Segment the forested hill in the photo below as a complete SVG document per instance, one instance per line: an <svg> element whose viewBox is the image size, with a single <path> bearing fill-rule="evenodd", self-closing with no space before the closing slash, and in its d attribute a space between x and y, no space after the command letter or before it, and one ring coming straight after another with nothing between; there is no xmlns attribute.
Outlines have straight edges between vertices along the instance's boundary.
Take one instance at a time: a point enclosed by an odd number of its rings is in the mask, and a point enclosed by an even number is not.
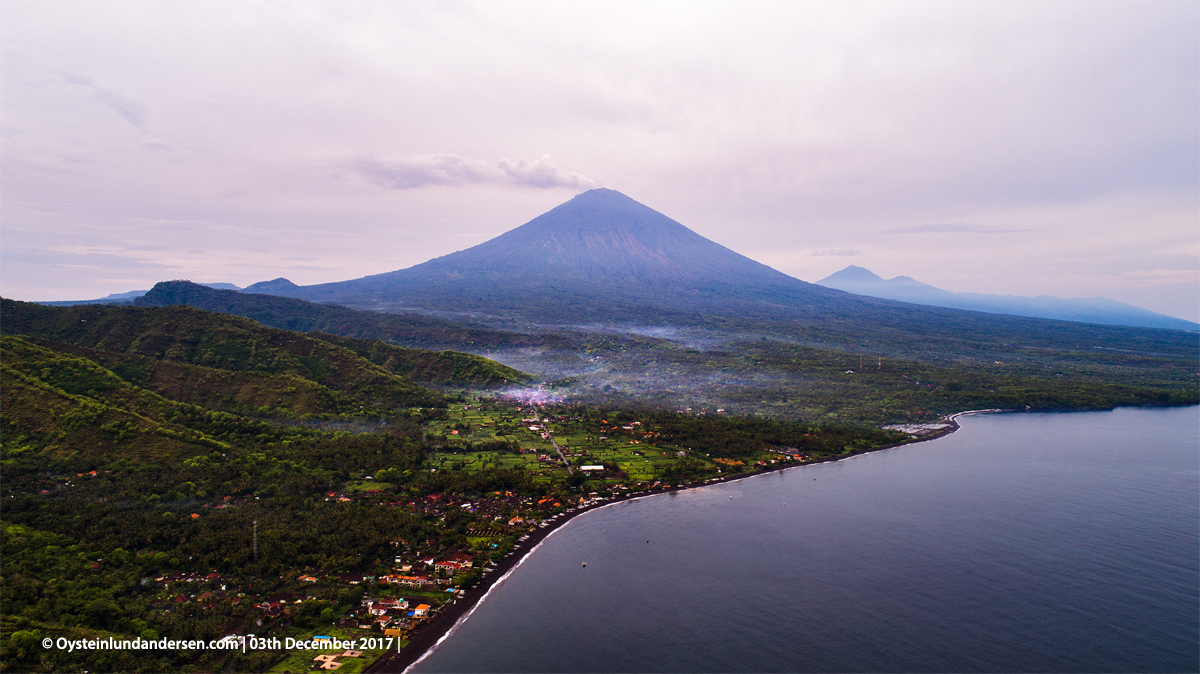
<svg viewBox="0 0 1200 674"><path fill-rule="evenodd" d="M3 300L1 317L6 335L20 335L60 352L73 352L103 366L127 381L174 400L242 413L258 408L276 408L296 414L355 414L361 410L377 412L399 408L445 406L444 395L416 384L362 358L347 349L297 333L267 328L247 319L179 307L143 309L98 305L58 308Z"/></svg>
<svg viewBox="0 0 1200 674"><path fill-rule="evenodd" d="M418 381L488 387L507 384L528 382L533 378L528 374L478 355L449 351L435 351L401 347L371 339L364 339L314 332L308 336L343 347L389 371Z"/></svg>
<svg viewBox="0 0 1200 674"><path fill-rule="evenodd" d="M565 341L551 336L526 334L493 329L467 321L459 322L409 314L384 314L353 309L338 305L322 304L286 297L212 289L186 280L159 282L150 291L132 302L135 307L159 307L184 305L208 311L247 317L269 327L306 332L321 332L362 339L403 343L407 346L431 349L476 349L557 345Z"/></svg>
<svg viewBox="0 0 1200 674"><path fill-rule="evenodd" d="M390 348L383 345L372 351L368 343L357 340L343 341L353 349L318 337L266 327L248 319L183 307L141 308L95 305L63 308L1 300L0 317L6 335L20 335L58 353L83 357L132 383L172 400L237 413L358 416L384 414L409 407L445 407L445 395L416 384L407 375L415 373L427 380L477 385L527 379L523 373L476 356Z"/></svg>
<svg viewBox="0 0 1200 674"><path fill-rule="evenodd" d="M345 339L322 333L303 334L265 327L258 322L227 313L216 313L172 304L145 308L93 305L73 307L53 307L3 300L4 332L24 334L104 351L200 365L218 364L226 369L262 371L267 359L256 350L278 341L292 351L308 349L317 353L318 358L331 354L347 355L344 350L364 358L369 364L383 367L388 373L423 382L481 387L528 381L529 375L479 356L451 351L437 352L423 349L388 346L363 339ZM192 286L208 293L250 298L251 307L256 299L302 303L317 310L333 309L298 301L210 289L185 282L174 282L157 286ZM290 312L282 323L305 323L299 312ZM311 316L307 322L332 328L330 321ZM346 309L353 319L364 313ZM344 321L339 326L353 333ZM459 334L470 330L455 326Z"/></svg>

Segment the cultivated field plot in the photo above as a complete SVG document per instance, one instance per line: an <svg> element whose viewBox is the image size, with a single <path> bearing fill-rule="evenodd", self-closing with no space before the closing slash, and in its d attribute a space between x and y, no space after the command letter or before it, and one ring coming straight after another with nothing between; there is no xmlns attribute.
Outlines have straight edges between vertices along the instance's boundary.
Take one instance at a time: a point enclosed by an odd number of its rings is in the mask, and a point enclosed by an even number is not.
<svg viewBox="0 0 1200 674"><path fill-rule="evenodd" d="M432 470L458 470L474 472L486 470L523 470L546 481L569 476L563 458L578 472L584 466L603 466L604 470L585 471L590 479L610 484L646 482L664 478L664 469L676 468L681 460L690 461L693 471L698 468L719 476L736 466L770 465L790 458L771 447L757 452L750 448L736 461L715 457L686 445L669 442L652 423L634 420L613 420L570 415L568 410L549 407L535 411L528 406L518 407L475 398L468 402L451 405L446 418L429 422L425 428L426 438L445 441L443 445L430 454L427 464Z"/></svg>

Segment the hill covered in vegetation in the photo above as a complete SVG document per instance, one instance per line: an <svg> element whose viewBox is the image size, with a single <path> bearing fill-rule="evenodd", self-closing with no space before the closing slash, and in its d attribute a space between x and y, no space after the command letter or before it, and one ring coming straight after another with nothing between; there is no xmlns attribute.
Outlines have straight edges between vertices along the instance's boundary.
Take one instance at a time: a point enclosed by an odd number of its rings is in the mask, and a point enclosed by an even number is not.
<svg viewBox="0 0 1200 674"><path fill-rule="evenodd" d="M179 395L208 396L206 405L224 397L248 406L281 403L294 411L345 411L359 406L436 405L441 396L414 384L412 380L473 387L489 387L528 380L528 375L472 354L407 349L318 333L307 334L267 327L253 320L180 306L142 308L98 305L55 307L1 300L0 315L5 332L65 345L118 370L132 381Z"/></svg>

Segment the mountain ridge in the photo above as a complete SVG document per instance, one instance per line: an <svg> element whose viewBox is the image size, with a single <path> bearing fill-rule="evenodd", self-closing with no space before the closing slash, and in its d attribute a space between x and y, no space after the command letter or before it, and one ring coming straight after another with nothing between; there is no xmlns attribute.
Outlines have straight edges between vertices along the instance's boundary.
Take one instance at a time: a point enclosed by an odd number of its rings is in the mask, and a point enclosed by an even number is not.
<svg viewBox="0 0 1200 674"><path fill-rule="evenodd" d="M91 304L128 304L150 292L150 290L134 290L120 293L115 293L99 298L87 300L42 301L37 303L48 306L75 306ZM231 283L219 282L217 283L204 283L196 284L209 288L219 290L230 290L240 292L252 292L247 289L243 289ZM273 281L264 283L273 283L280 280L285 281L287 279L277 279Z"/></svg>
<svg viewBox="0 0 1200 674"><path fill-rule="evenodd" d="M867 269L854 265L849 266L815 283L820 285L856 294L917 304L998 314L1111 325L1188 330L1200 330L1200 324L1103 297L1081 298L1060 298L1046 295L1030 296L951 292L902 275L886 280Z"/></svg>

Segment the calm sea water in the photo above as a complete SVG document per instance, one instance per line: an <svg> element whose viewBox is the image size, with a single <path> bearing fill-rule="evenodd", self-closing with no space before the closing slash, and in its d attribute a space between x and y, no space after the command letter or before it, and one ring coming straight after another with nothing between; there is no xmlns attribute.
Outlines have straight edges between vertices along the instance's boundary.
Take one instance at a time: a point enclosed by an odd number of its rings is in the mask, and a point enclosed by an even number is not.
<svg viewBox="0 0 1200 674"><path fill-rule="evenodd" d="M414 669L419 672L971 672L1125 672L1200 671L1200 407L1162 410L1124 409L1102 413L989 415L964 418L960 431L944 439L705 488L622 503L583 515L548 538L455 632Z"/></svg>

